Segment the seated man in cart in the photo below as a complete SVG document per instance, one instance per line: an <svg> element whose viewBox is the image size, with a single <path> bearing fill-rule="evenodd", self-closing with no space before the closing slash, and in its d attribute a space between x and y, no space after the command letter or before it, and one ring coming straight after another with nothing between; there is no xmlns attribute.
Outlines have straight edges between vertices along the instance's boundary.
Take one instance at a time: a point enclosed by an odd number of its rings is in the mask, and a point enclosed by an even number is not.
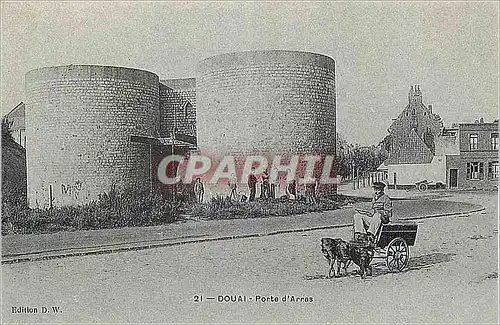
<svg viewBox="0 0 500 325"><path fill-rule="evenodd" d="M387 224L392 216L392 203L389 197L384 192L385 184L381 182L374 182L372 186L375 192L375 193L372 199L372 210L370 211L357 210L357 212L354 216L354 241L359 242L364 242L368 241L369 245L374 245L376 239L375 237L382 223L383 224Z"/></svg>

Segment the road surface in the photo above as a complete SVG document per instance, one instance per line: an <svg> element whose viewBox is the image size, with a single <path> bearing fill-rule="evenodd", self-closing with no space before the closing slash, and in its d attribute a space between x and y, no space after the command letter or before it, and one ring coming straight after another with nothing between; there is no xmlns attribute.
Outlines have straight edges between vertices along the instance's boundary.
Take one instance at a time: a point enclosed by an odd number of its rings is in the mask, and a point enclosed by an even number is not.
<svg viewBox="0 0 500 325"><path fill-rule="evenodd" d="M389 273L383 261L374 261L374 275L363 280L353 274L356 267L349 267L350 275L337 279L326 279L327 263L321 253L319 245L321 237L338 237L350 239L349 229L336 229L183 245L141 251L2 265L3 296L2 309L3 322L15 323L26 322L104 322L137 323L158 322L167 323L190 322L250 323L257 322L345 323L356 322L380 323L401 322L496 322L498 297L498 232L496 196L471 194L466 199L485 205L486 210L466 216L437 218L420 220L416 246L412 248L409 269L401 273ZM247 300L240 302L217 302L218 295L236 299ZM202 296L204 300L196 302L194 296Z"/></svg>

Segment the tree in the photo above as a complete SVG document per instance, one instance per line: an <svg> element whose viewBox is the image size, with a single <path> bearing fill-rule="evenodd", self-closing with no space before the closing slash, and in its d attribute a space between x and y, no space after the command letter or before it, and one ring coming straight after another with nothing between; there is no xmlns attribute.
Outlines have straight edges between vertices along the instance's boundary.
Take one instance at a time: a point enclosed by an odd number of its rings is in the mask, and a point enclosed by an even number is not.
<svg viewBox="0 0 500 325"><path fill-rule="evenodd" d="M374 171L387 159L388 154L383 143L384 140L376 146L375 145L367 146L361 146L358 144L350 144L339 134L337 134L337 144L336 169L336 175L346 178L352 174L353 166L358 172Z"/></svg>

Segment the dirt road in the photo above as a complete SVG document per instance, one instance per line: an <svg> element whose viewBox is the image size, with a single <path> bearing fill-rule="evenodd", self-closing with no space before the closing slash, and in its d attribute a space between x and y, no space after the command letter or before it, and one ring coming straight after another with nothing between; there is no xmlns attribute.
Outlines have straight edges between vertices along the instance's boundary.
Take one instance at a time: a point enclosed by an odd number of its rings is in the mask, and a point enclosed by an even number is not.
<svg viewBox="0 0 500 325"><path fill-rule="evenodd" d="M319 247L320 237L350 237L349 229L324 230L262 237L184 245L150 250L7 265L2 265L3 297L2 308L3 322L85 322L220 322L224 323L245 322L323 322L332 323L367 322L371 323L390 322L496 322L498 297L498 235L496 195L463 194L461 199L483 204L487 210L467 216L419 220L419 231L408 270L401 273L388 273L385 263L374 261L374 275L364 280L354 275L336 279L326 279L327 266ZM216 302L219 295L228 295L246 302ZM13 307L37 308L37 313L13 313ZM203 296L203 301L195 302L195 296ZM290 296L303 299L291 302ZM42 313L43 307L48 307L49 313ZM353 274L354 266L348 270Z"/></svg>

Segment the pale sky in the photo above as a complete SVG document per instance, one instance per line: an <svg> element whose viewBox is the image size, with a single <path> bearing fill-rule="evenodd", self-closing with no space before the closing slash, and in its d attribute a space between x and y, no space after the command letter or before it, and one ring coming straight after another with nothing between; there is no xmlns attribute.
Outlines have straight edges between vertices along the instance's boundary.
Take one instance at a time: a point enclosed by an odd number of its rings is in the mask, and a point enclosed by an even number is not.
<svg viewBox="0 0 500 325"><path fill-rule="evenodd" d="M73 2L2 2L1 51L1 102L3 115L24 99L24 76L27 71L46 66L77 64L111 65L144 69L158 74L161 79L195 77L195 66L198 61L217 54L248 50L282 49L314 52L330 56L336 61L337 129L350 142L364 145L377 144L385 136L392 121L406 105L410 85L419 84L422 91L424 104L432 104L434 112L440 115L448 127L453 122L472 122L482 116L487 122L498 118L499 95L499 6L497 1L481 2L225 2Z"/></svg>

